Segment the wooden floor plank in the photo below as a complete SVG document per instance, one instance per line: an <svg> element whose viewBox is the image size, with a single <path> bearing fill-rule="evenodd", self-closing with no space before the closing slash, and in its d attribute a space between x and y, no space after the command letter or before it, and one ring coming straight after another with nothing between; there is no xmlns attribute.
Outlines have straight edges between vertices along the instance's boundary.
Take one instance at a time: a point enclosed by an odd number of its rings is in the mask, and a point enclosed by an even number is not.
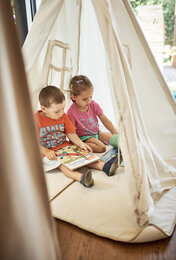
<svg viewBox="0 0 176 260"><path fill-rule="evenodd" d="M133 244L129 243L124 243L115 241L105 238L97 236L89 232L83 230L75 226L65 222L58 219L55 219L57 234L60 246L62 256L62 260L176 260L176 229L173 234L172 237L157 241L153 242Z"/></svg>

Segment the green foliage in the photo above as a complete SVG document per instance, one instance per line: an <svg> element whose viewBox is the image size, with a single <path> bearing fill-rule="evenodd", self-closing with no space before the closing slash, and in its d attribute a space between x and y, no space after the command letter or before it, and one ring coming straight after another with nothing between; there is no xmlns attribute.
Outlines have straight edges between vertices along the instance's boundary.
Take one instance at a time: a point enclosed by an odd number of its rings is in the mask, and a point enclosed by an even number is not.
<svg viewBox="0 0 176 260"><path fill-rule="evenodd" d="M130 2L132 6L134 9L139 6L141 5L145 6L143 5L159 4L160 4L164 1L162 0L130 0Z"/></svg>
<svg viewBox="0 0 176 260"><path fill-rule="evenodd" d="M165 29L166 30L165 37L165 44L168 44L173 45L173 40L174 22L174 12L176 1L174 0L129 0L136 14L136 7L140 6L141 5L145 5L158 4L162 4L163 13L164 17Z"/></svg>

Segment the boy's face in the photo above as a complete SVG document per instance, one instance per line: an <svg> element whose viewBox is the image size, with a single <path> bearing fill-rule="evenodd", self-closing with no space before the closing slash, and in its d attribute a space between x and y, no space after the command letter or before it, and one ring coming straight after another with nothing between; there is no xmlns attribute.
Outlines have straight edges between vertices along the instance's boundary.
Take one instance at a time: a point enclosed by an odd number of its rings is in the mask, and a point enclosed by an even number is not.
<svg viewBox="0 0 176 260"><path fill-rule="evenodd" d="M64 113L65 105L65 99L61 104L56 103L52 103L50 106L51 107L47 107L41 106L42 111L45 116L49 118L57 120L57 119L61 118Z"/></svg>

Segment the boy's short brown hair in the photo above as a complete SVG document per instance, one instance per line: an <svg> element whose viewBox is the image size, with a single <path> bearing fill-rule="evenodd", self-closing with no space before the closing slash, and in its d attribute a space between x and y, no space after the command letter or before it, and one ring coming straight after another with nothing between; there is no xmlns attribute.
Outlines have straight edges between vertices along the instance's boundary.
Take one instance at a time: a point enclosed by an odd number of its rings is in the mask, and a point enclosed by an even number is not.
<svg viewBox="0 0 176 260"><path fill-rule="evenodd" d="M44 105L43 106L48 108L53 103L62 104L62 103L65 99L65 97L61 90L55 86L48 86L41 89L41 90L39 94L39 99L40 105Z"/></svg>

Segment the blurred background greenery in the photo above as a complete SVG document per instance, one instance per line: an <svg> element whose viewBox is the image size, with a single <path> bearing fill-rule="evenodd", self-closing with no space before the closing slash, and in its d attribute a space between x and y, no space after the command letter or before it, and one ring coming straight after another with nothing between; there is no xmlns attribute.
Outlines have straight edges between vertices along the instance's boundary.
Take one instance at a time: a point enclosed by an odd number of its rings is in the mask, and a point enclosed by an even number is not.
<svg viewBox="0 0 176 260"><path fill-rule="evenodd" d="M137 9L135 9L139 6L151 5L160 4L162 5L163 14L164 18L165 30L165 44L167 44L172 45L170 46L176 45L176 39L174 39L174 21L175 15L174 17L175 7L176 1L174 0L130 0L131 5L133 8L137 16Z"/></svg>
<svg viewBox="0 0 176 260"><path fill-rule="evenodd" d="M176 0L129 0L130 3L138 20L142 30L155 57L158 64L169 87L176 100ZM158 6L156 9L156 4Z"/></svg>

